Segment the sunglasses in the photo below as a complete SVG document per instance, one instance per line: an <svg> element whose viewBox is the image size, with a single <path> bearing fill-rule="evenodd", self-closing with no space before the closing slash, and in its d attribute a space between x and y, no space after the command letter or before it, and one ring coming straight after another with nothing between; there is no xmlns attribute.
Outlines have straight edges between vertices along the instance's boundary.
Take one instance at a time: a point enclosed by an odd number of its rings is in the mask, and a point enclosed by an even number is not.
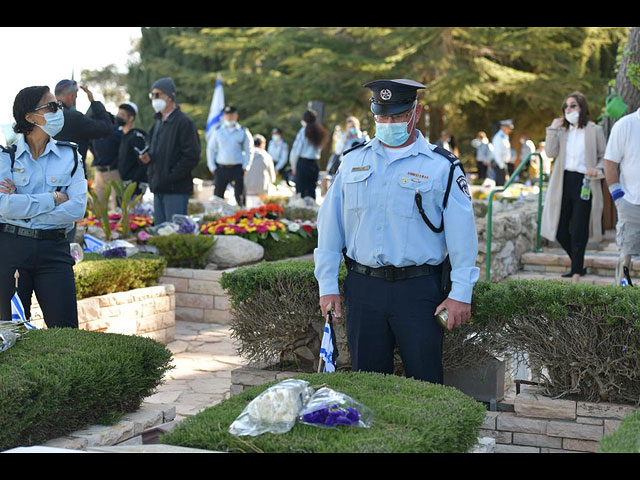
<svg viewBox="0 0 640 480"><path fill-rule="evenodd" d="M154 93L149 93L149 97L150 99L154 99L161 98L162 93L158 92Z"/></svg>
<svg viewBox="0 0 640 480"><path fill-rule="evenodd" d="M564 109L570 108L576 109L579 105L575 103L570 104L566 105L565 104Z"/></svg>
<svg viewBox="0 0 640 480"><path fill-rule="evenodd" d="M50 109L51 113L55 113L59 110L63 110L64 106L61 102L50 102L48 103L40 106L34 109L33 112L35 112L46 109Z"/></svg>

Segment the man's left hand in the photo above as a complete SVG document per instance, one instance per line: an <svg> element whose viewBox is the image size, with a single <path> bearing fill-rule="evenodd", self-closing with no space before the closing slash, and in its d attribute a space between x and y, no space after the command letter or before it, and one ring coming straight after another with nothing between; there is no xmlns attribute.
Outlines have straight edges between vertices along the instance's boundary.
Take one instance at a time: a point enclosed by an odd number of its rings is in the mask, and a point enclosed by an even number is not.
<svg viewBox="0 0 640 480"><path fill-rule="evenodd" d="M90 102L94 102L94 97L92 92L85 86L80 86L80 87L87 95Z"/></svg>
<svg viewBox="0 0 640 480"><path fill-rule="evenodd" d="M467 303L461 302L448 298L447 298L436 308L435 315L446 308L448 311L448 324L447 329L451 330L461 325L469 320L471 315L471 305Z"/></svg>

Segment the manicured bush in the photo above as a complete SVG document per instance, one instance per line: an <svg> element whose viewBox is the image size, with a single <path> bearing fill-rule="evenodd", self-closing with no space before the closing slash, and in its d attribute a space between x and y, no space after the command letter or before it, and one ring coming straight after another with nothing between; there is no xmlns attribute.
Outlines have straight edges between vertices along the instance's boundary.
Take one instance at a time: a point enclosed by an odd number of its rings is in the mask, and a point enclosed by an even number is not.
<svg viewBox="0 0 640 480"><path fill-rule="evenodd" d="M606 436L601 439L599 453L640 453L640 410L625 417L619 427L612 433Z"/></svg>
<svg viewBox="0 0 640 480"><path fill-rule="evenodd" d="M85 260L75 265L74 269L77 299L79 299L151 286L156 285L168 263L164 258L150 255L137 255L124 259L117 258L107 259L98 254L85 254Z"/></svg>
<svg viewBox="0 0 640 480"><path fill-rule="evenodd" d="M258 243L264 247L264 260L269 261L279 260L287 258L292 258L308 254L313 252L317 245L317 232L315 232L308 237L304 238L299 235L290 233L277 241L269 236L263 239L259 239Z"/></svg>
<svg viewBox="0 0 640 480"><path fill-rule="evenodd" d="M149 238L148 243L158 248L161 255L166 258L168 267L181 268L204 269L208 262L208 255L214 245L215 240L213 236L203 235L171 234L173 235L160 235Z"/></svg>
<svg viewBox="0 0 640 480"><path fill-rule="evenodd" d="M29 330L12 348L0 354L0 451L19 446L36 445L94 424L113 424L125 413L137 410L143 399L153 394L166 371L170 368L171 352L162 345L148 338L64 328Z"/></svg>
<svg viewBox="0 0 640 480"><path fill-rule="evenodd" d="M264 434L254 437L235 437L228 432L229 426L243 410L247 404L275 382L252 388L230 398L183 421L170 432L160 438L160 443L225 452L339 453L468 452L476 442L487 411L484 406L454 388L391 375L359 372L340 372L329 374L304 374L294 377L308 381L312 387L326 386L348 395L374 411L373 425L368 429L341 427L337 430L328 430L297 423L289 432L282 434Z"/></svg>
<svg viewBox="0 0 640 480"><path fill-rule="evenodd" d="M446 370L457 370L481 365L490 358L527 353L531 368L541 371L545 393L551 396L570 396L587 401L637 403L640 398L640 291L634 288L608 287L557 281L542 281L512 280L502 283L478 282L474 289L472 304L472 322L445 333L443 361ZM320 314L317 282L313 274L313 261L267 263L239 269L222 275L222 285L230 296L233 312L232 334L238 340L241 353L254 360L287 359L301 345L308 347L317 359L319 348L319 333L324 322ZM341 290L346 272L342 266L339 282Z"/></svg>

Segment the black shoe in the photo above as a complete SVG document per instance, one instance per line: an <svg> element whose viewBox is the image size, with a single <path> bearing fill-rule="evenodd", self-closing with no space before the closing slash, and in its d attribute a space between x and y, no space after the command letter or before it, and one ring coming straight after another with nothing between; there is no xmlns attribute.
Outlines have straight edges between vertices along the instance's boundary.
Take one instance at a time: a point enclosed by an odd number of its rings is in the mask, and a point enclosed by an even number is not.
<svg viewBox="0 0 640 480"><path fill-rule="evenodd" d="M570 271L568 272L566 272L560 276L563 278L570 278L575 274ZM583 268L582 273L579 275L583 276L587 274L586 268Z"/></svg>

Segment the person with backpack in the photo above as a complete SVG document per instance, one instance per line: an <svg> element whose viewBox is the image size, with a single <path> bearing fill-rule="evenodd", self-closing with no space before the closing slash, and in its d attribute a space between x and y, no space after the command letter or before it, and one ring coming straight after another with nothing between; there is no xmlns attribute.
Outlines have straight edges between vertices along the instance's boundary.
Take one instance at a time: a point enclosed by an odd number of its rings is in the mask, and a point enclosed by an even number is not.
<svg viewBox="0 0 640 480"><path fill-rule="evenodd" d="M363 85L372 90L371 107L376 124L375 139L344 153L342 164L320 208L318 218L318 246L314 251L315 275L319 284L320 308L324 317L333 309L335 319L342 318L342 306L338 283L339 269L343 256L348 272L344 284L346 328L353 370L393 374L394 345L398 345L406 376L435 383L443 383L442 350L444 330L435 316L446 309L448 313L447 328L451 329L469 320L473 287L479 276L479 270L475 265L478 247L471 195L459 160L450 152L427 141L416 127L424 108L418 103L417 91L427 87L411 79L373 81Z"/></svg>
<svg viewBox="0 0 640 480"><path fill-rule="evenodd" d="M15 275L17 270L19 277L17 293L29 320L32 292L36 294L47 327L78 327L76 293L73 264L67 233L84 217L87 201L87 184L82 163L76 144L52 138L62 129L65 119L61 105L46 85L23 88L15 98L13 112L16 124L13 130L19 135L16 143L0 151L0 249L3 253L0 257L0 321L11 321L11 300L15 291Z"/></svg>

